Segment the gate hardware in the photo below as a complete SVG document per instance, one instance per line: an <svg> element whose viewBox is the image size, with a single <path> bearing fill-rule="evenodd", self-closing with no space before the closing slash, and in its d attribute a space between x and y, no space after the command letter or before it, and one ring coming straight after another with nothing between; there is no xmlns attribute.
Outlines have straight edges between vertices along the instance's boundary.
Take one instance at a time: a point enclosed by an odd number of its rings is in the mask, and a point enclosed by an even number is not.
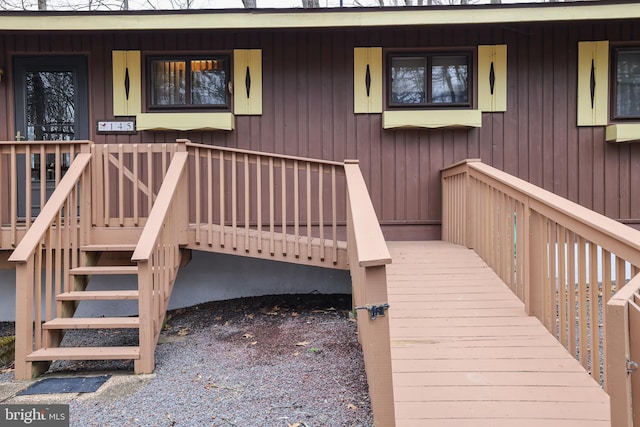
<svg viewBox="0 0 640 427"><path fill-rule="evenodd" d="M365 309L369 312L370 320L374 320L379 316L385 317L385 310L389 308L389 304L387 303L383 303L385 304L375 305L370 305L355 307L355 310L361 310Z"/></svg>
<svg viewBox="0 0 640 427"><path fill-rule="evenodd" d="M631 374L638 370L638 363L634 361L627 359L626 364L627 374Z"/></svg>

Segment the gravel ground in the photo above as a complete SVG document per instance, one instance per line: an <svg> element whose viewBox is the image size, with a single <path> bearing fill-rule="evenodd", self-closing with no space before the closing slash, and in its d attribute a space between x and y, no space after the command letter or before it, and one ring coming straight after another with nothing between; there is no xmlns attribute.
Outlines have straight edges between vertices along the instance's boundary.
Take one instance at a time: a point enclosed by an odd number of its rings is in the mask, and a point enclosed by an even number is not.
<svg viewBox="0 0 640 427"><path fill-rule="evenodd" d="M165 329L155 353L156 369L153 375L116 375L96 393L69 396L71 426L274 426L281 427L344 426L373 426L361 348L357 342L356 325L347 315L352 298L348 295L300 295L250 298L205 304L168 313ZM73 362L55 362L47 375L87 374L129 372L133 369L132 362ZM111 345L126 345L136 342L138 333L124 330L99 333L88 331L71 331L65 338L65 345L97 345L98 340L108 339ZM0 382L12 381L12 371L0 373ZM19 396L0 403L20 403ZM42 403L57 403L46 399L47 395L39 395Z"/></svg>

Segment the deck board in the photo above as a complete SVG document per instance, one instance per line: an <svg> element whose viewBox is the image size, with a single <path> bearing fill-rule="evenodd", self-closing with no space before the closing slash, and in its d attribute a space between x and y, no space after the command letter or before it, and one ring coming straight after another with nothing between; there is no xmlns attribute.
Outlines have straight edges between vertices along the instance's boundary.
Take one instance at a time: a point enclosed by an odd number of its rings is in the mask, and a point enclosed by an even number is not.
<svg viewBox="0 0 640 427"><path fill-rule="evenodd" d="M392 363L396 420L396 426L542 426L610 426L609 399L603 390L543 326L537 319L527 316L522 303L482 260L471 250L444 242L388 242L393 261L387 268Z"/></svg>

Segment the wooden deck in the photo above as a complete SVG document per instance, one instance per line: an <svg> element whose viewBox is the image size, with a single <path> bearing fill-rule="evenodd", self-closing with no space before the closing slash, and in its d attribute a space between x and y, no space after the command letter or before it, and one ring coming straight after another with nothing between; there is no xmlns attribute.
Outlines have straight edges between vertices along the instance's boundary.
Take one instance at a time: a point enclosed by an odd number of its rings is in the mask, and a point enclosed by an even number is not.
<svg viewBox="0 0 640 427"><path fill-rule="evenodd" d="M391 346L396 422L397 427L422 426L610 426L609 397L536 318L526 316L522 303L481 259L474 251L445 242L387 242L394 262L387 267Z"/></svg>

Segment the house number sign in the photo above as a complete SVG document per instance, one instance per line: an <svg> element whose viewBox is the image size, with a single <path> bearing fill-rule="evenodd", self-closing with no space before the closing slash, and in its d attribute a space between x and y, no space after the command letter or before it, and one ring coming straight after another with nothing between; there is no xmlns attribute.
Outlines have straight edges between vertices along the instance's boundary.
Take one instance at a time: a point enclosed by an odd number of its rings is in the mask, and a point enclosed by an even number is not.
<svg viewBox="0 0 640 427"><path fill-rule="evenodd" d="M102 121L97 121L97 132L104 134L132 134L136 132L135 121L133 120L106 120Z"/></svg>

